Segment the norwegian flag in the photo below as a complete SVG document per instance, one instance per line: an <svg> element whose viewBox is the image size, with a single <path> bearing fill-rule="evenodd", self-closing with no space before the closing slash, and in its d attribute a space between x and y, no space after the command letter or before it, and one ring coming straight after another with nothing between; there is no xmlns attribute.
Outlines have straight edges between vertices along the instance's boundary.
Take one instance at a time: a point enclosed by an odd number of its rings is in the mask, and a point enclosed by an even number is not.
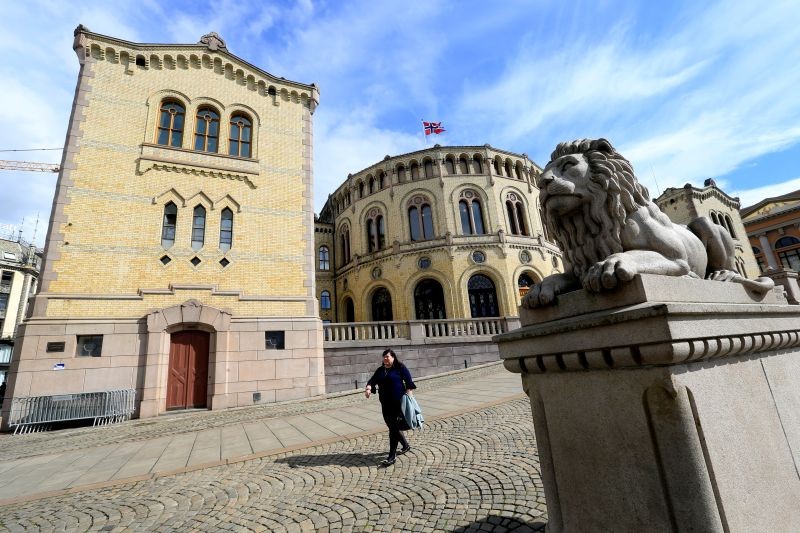
<svg viewBox="0 0 800 533"><path fill-rule="evenodd" d="M446 131L442 126L442 122L431 122L423 121L424 130L426 135L435 134L440 134Z"/></svg>

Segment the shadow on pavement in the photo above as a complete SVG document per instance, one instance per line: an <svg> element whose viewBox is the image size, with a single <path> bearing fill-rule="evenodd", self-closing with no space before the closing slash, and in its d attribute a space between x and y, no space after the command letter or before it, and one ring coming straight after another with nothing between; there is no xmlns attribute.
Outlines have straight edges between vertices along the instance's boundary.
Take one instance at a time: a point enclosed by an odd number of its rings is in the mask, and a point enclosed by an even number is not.
<svg viewBox="0 0 800 533"><path fill-rule="evenodd" d="M534 521L536 522L526 522L507 517L490 515L467 525L451 530L455 533L490 532L494 531L501 532L515 533L532 532L545 532L546 522Z"/></svg>
<svg viewBox="0 0 800 533"><path fill-rule="evenodd" d="M349 467L378 466L381 460L386 457L386 452L381 453L344 453L320 455L299 455L277 459L275 463L285 463L291 468L311 467L320 466L329 466L333 465Z"/></svg>

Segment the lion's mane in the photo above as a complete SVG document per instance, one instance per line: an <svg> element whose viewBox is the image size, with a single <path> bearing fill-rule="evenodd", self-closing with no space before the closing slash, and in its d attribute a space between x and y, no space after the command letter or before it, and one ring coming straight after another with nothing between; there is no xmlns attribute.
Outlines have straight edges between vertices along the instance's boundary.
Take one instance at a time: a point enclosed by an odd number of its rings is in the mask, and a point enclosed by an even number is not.
<svg viewBox="0 0 800 533"><path fill-rule="evenodd" d="M614 149L607 139L590 140L584 139L570 142L561 142L551 154L551 161L568 154L584 154L588 160L591 180L588 186L591 193L591 202L584 205L581 213L577 216L559 216L545 210L545 223L549 231L558 241L568 260L573 265L573 274L582 279L589 267L613 254L623 251L620 233L630 214L645 206L654 216L659 209L649 200L648 190L637 181L630 163Z"/></svg>

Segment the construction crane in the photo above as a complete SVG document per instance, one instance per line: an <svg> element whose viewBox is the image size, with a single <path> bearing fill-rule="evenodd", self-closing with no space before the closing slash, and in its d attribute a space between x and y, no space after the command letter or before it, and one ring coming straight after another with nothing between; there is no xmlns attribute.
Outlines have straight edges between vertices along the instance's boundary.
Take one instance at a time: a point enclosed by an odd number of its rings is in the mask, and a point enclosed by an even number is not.
<svg viewBox="0 0 800 533"><path fill-rule="evenodd" d="M19 171L27 171L50 172L55 173L59 172L60 168L58 165L54 164L9 160L0 160L0 170Z"/></svg>

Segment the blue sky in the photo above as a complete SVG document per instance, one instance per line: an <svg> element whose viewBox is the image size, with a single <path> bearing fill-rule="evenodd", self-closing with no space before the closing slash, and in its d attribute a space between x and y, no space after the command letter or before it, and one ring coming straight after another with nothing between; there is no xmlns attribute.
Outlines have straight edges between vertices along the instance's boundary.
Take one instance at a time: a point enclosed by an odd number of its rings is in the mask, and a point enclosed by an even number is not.
<svg viewBox="0 0 800 533"><path fill-rule="evenodd" d="M275 75L320 86L322 102L315 115L315 203L317 211L346 176L385 157L425 147L420 119L442 121L448 131L430 142L489 145L526 154L542 166L558 141L605 136L628 158L653 197L669 186L699 185L709 176L744 205L800 188L800 54L800 8L795 1L748 2L532 1L335 1L259 2L219 0L206 2L7 0L0 5L0 73L6 105L0 107L0 150L62 147L79 64L71 48L73 28L81 22L95 32L137 42L194 43L205 33L216 30L226 41L231 52ZM37 212L40 218L36 243L43 244L56 178L53 174L1 172L0 177L0 232L24 221L24 237L31 240ZM0 153L0 158L59 163L59 151Z"/></svg>

